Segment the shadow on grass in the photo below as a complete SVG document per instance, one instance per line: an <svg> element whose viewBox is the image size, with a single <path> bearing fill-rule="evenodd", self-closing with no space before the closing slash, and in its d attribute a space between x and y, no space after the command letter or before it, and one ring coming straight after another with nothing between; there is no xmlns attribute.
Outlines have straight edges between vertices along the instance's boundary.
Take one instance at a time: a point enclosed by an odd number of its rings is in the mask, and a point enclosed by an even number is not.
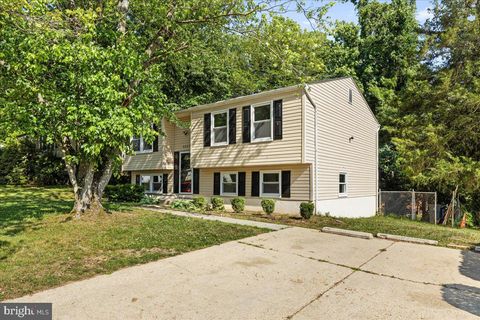
<svg viewBox="0 0 480 320"><path fill-rule="evenodd" d="M0 235L12 236L21 232L28 228L34 228L43 217L48 214L64 214L71 210L73 203L68 189L54 188L48 189L44 188L16 187L0 187Z"/></svg>

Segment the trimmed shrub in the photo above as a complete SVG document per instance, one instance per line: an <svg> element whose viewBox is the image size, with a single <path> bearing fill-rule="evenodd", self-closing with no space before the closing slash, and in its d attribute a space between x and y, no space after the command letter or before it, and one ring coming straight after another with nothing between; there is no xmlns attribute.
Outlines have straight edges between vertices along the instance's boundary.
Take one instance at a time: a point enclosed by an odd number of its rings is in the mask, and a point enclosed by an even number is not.
<svg viewBox="0 0 480 320"><path fill-rule="evenodd" d="M187 211L196 211L196 208L194 204L193 205L193 200L189 200L177 199L173 201L172 202L170 206L173 209Z"/></svg>
<svg viewBox="0 0 480 320"><path fill-rule="evenodd" d="M264 199L261 201L261 205L264 212L268 214L272 214L274 212L275 208L275 201L272 199Z"/></svg>
<svg viewBox="0 0 480 320"><path fill-rule="evenodd" d="M220 197L213 197L211 198L212 210L219 211L223 211L225 210L224 203L223 199Z"/></svg>
<svg viewBox="0 0 480 320"><path fill-rule="evenodd" d="M235 212L240 213L244 211L245 207L245 202L246 202L245 198L241 197L236 197L232 199L231 198L231 203L232 207Z"/></svg>
<svg viewBox="0 0 480 320"><path fill-rule="evenodd" d="M310 219L313 214L314 210L314 203L312 202L302 202L300 205L300 215L305 219Z"/></svg>
<svg viewBox="0 0 480 320"><path fill-rule="evenodd" d="M104 193L108 200L112 202L137 202L141 201L144 197L144 190L143 186L139 185L127 184L121 185L108 185L105 189Z"/></svg>
<svg viewBox="0 0 480 320"><path fill-rule="evenodd" d="M205 197L201 196L196 196L198 197L194 197L192 201L193 205L198 209L203 210L205 210L207 206L207 201Z"/></svg>

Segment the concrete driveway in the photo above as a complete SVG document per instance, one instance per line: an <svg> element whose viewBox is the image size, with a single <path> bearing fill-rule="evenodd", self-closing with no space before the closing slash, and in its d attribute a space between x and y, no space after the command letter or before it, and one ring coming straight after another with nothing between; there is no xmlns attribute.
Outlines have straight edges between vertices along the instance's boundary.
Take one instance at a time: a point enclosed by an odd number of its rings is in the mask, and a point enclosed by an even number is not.
<svg viewBox="0 0 480 320"><path fill-rule="evenodd" d="M147 264L124 269L112 274L70 284L15 300L27 302L53 302L53 314L56 319L346 319L477 319L480 315L480 254L444 248L394 242L376 239L366 240L328 234L301 228L288 228L281 230L216 246Z"/></svg>

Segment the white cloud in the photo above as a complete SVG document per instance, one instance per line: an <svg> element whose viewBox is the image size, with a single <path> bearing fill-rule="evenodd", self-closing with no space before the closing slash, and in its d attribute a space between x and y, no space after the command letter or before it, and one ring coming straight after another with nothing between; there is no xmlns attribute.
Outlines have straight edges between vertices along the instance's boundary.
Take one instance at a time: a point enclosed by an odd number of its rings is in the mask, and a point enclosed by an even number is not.
<svg viewBox="0 0 480 320"><path fill-rule="evenodd" d="M426 7L428 8L426 8L422 10L417 12L416 14L416 18L419 23L423 23L428 19L429 19L433 18L433 14L430 10L430 8Z"/></svg>

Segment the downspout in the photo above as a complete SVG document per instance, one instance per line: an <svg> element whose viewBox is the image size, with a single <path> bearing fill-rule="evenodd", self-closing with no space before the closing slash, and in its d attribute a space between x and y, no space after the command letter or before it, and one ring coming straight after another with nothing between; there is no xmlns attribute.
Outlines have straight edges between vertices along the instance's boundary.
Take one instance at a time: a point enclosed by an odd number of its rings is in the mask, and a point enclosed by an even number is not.
<svg viewBox="0 0 480 320"><path fill-rule="evenodd" d="M376 193L375 191L376 197L376 213L380 212L379 211L379 186L379 141L379 132L381 127L382 126L378 125L376 135Z"/></svg>
<svg viewBox="0 0 480 320"><path fill-rule="evenodd" d="M313 107L314 109L314 195L315 213L318 213L317 204L318 191L317 166L317 109L318 109L311 96L310 95L309 91L311 90L307 83L304 86L304 91L306 96Z"/></svg>

